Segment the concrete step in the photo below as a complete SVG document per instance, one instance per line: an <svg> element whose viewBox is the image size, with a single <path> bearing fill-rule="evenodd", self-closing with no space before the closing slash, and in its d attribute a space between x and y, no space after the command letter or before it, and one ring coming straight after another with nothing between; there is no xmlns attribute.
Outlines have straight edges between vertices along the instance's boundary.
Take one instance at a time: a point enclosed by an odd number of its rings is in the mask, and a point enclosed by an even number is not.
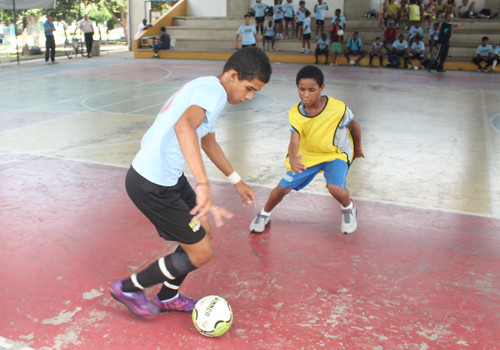
<svg viewBox="0 0 500 350"><path fill-rule="evenodd" d="M234 28L205 28L202 32L196 27L185 27L170 27L166 30L172 38L188 38L211 39L217 39L234 40L237 30ZM482 33L477 33L459 32L453 34L453 42L457 45L468 44L479 45L483 36L486 34ZM372 42L378 36L382 37L382 33L377 30L375 31L359 30L360 38L365 42ZM500 41L500 31L496 34L489 34L490 41L495 47ZM424 40L427 44L428 38L428 31L425 32ZM409 31L399 31L407 37ZM313 30L312 41L317 39ZM346 43L347 42L349 35L344 37Z"/></svg>
<svg viewBox="0 0 500 350"><path fill-rule="evenodd" d="M176 17L174 20L174 26L183 26L201 28L205 29L210 28L224 28L228 29L232 28L236 29L243 23L243 19L239 17ZM461 32L481 32L487 35L490 33L500 33L500 20L498 19L491 20L467 19L454 20L454 23L466 23L466 25L462 27L454 28L454 33ZM375 19L361 19L353 20L347 19L347 30L350 31L366 29L371 29L375 31L384 31L378 28L378 21ZM325 23L325 29L330 27L331 23L331 18L326 18ZM315 29L315 21L313 18L311 27ZM424 26L427 32L427 23L425 23ZM266 17L266 21L270 19L270 17ZM253 18L251 23L254 23Z"/></svg>
<svg viewBox="0 0 500 350"><path fill-rule="evenodd" d="M178 38L176 44L176 50L209 50L230 51L234 49L234 40L210 39L188 38ZM291 52L295 53L299 53L302 47L302 42L295 40L276 40L274 46L275 50L274 53L278 53L282 52L287 53ZM450 57L456 57L467 60L472 59L475 55L476 47L474 44L469 46L451 46L449 52ZM370 45L364 45L363 49L367 51L371 49ZM311 43L311 50L314 52L316 45L315 43ZM345 48L345 44L342 47L343 50Z"/></svg>

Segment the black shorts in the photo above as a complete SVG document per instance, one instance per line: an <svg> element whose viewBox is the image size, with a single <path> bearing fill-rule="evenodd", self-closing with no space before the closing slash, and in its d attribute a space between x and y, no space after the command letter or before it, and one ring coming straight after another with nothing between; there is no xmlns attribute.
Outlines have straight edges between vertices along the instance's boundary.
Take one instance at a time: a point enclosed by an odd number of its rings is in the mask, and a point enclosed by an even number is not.
<svg viewBox="0 0 500 350"><path fill-rule="evenodd" d="M319 25L323 25L324 24L324 20L316 20L316 24Z"/></svg>
<svg viewBox="0 0 500 350"><path fill-rule="evenodd" d="M129 196L138 209L152 222L161 237L169 241L174 241L186 244L193 244L199 242L204 238L206 233L200 223L192 221L192 216L189 212L196 204L196 194L183 174L176 185L167 187L154 184L143 177L131 166L126 176L126 189Z"/></svg>
<svg viewBox="0 0 500 350"><path fill-rule="evenodd" d="M321 50L318 46L316 49L316 52L318 55L323 54L327 55L329 54L329 50L328 48L322 49Z"/></svg>
<svg viewBox="0 0 500 350"><path fill-rule="evenodd" d="M293 21L293 17L286 17L285 15L284 19L286 23L287 21L287 23L291 21Z"/></svg>
<svg viewBox="0 0 500 350"><path fill-rule="evenodd" d="M302 28L304 22L296 22L297 29L298 28L300 28L298 27Z"/></svg>
<svg viewBox="0 0 500 350"><path fill-rule="evenodd" d="M243 48L248 47L254 47L257 45L255 44L252 44L248 45L244 45L240 46Z"/></svg>
<svg viewBox="0 0 500 350"><path fill-rule="evenodd" d="M265 16L261 17L255 17L256 23L263 23L265 20Z"/></svg>
<svg viewBox="0 0 500 350"><path fill-rule="evenodd" d="M266 41L272 41L274 38L274 36L265 36L262 38Z"/></svg>
<svg viewBox="0 0 500 350"><path fill-rule="evenodd" d="M282 19L274 19L274 23L277 24L282 23Z"/></svg>

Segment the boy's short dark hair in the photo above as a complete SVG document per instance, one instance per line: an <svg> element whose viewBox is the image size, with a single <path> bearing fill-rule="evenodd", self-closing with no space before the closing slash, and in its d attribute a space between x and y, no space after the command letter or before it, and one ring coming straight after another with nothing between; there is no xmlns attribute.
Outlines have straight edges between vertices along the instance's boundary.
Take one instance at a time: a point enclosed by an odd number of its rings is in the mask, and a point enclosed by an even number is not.
<svg viewBox="0 0 500 350"><path fill-rule="evenodd" d="M244 18L249 17L250 17L252 16L248 13L247 12L244 16Z"/></svg>
<svg viewBox="0 0 500 350"><path fill-rule="evenodd" d="M482 41L487 40L489 41L489 37L488 36L484 36L482 39Z"/></svg>
<svg viewBox="0 0 500 350"><path fill-rule="evenodd" d="M308 10L305 11L305 16L307 17L311 15L310 11Z"/></svg>
<svg viewBox="0 0 500 350"><path fill-rule="evenodd" d="M380 40L381 39L378 35L375 39L376 40Z"/></svg>
<svg viewBox="0 0 500 350"><path fill-rule="evenodd" d="M299 5L304 4L305 4L305 0L301 0L300 2L299 0Z"/></svg>
<svg viewBox="0 0 500 350"><path fill-rule="evenodd" d="M167 27L163 26L159 29L163 32L166 32L166 28Z"/></svg>
<svg viewBox="0 0 500 350"><path fill-rule="evenodd" d="M319 86L323 86L324 82L324 76L321 70L317 67L312 65L309 65L304 67L297 73L296 82L296 84L298 87L300 80L305 79L313 79L317 82Z"/></svg>
<svg viewBox="0 0 500 350"><path fill-rule="evenodd" d="M269 59L264 51L256 47L246 47L234 52L224 65L223 73L232 69L238 72L238 77L240 81L246 80L251 81L256 78L265 84L269 82L272 71L271 65Z"/></svg>

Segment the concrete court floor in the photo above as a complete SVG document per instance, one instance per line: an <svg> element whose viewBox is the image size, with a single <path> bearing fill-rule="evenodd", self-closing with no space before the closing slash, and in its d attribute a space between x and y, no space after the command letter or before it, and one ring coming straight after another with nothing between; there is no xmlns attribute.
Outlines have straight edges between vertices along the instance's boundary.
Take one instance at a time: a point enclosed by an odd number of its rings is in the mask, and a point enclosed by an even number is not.
<svg viewBox="0 0 500 350"><path fill-rule="evenodd" d="M2 94L0 101L0 242L0 349L85 349L91 346L102 349L497 349L500 324L500 132L496 127L500 113L500 75L468 72L433 73L398 70L322 66L326 79L326 93L347 102L362 126L365 158L354 162L347 182L359 208L359 229L347 237L340 233L339 207L327 193L321 175L304 191L292 194L273 212L273 224L261 235L250 235L247 228L257 209L240 207L233 190L213 166L207 165L216 201L234 212L236 216L216 233L214 260L191 275L182 286L183 293L197 297L212 294L224 296L234 308L235 320L229 333L218 339L206 339L194 331L189 315L170 313L148 322L135 317L107 294L108 283L142 268L175 247L158 238L153 228L127 199L122 182L142 136L167 98L187 81L198 76L219 74L224 62L198 61L134 60L128 52L90 59L64 60L50 67L36 62L19 66L0 67ZM254 185L260 207L285 171L283 162L289 138L287 111L298 100L294 80L300 65L274 63L272 81L248 103L226 107L218 122L217 137L231 162L247 182Z"/></svg>

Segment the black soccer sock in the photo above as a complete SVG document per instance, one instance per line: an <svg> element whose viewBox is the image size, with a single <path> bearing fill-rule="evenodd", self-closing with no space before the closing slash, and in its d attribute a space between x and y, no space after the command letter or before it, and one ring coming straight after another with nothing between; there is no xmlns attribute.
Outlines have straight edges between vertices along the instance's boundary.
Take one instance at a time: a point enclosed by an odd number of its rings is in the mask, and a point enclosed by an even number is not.
<svg viewBox="0 0 500 350"><path fill-rule="evenodd" d="M178 277L175 279L170 281L164 281L163 285L161 289L157 294L160 301L162 301L170 299L176 296L182 283L187 276L187 273L186 275Z"/></svg>
<svg viewBox="0 0 500 350"><path fill-rule="evenodd" d="M142 271L136 274L132 274L131 277L123 281L123 285L122 290L125 292L137 292L149 287L166 281L175 286L179 285L183 282L171 283L180 277L184 277L190 272L196 269L196 268L191 262L185 251L179 246L174 253L161 258Z"/></svg>

